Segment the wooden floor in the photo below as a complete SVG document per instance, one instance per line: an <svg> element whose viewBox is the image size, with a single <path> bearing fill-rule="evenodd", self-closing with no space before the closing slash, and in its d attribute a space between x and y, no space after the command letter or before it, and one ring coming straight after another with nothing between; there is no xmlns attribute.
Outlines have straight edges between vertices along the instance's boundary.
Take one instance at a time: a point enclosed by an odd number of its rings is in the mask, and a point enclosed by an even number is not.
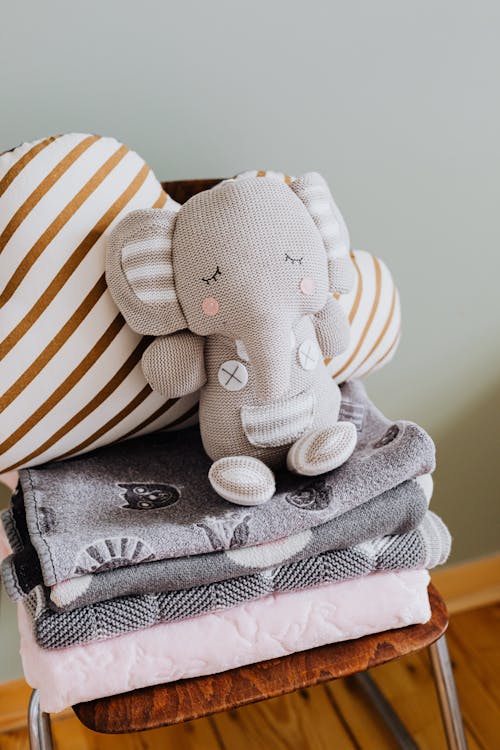
<svg viewBox="0 0 500 750"><path fill-rule="evenodd" d="M70 712L53 721L56 748L78 750L124 749L129 750L234 750L390 750L397 747L354 683L349 681L336 681L329 684L187 724L135 735L105 736L86 730ZM452 615L448 637L470 750L497 750L500 746L500 603ZM441 750L445 745L427 654L419 653L373 670L372 674L423 750ZM26 731L19 714L19 727L0 733L0 750L20 750L28 747ZM13 700L9 719L9 697L0 705L1 727L15 726L14 703L19 707L19 694ZM29 689L21 683L26 700Z"/></svg>

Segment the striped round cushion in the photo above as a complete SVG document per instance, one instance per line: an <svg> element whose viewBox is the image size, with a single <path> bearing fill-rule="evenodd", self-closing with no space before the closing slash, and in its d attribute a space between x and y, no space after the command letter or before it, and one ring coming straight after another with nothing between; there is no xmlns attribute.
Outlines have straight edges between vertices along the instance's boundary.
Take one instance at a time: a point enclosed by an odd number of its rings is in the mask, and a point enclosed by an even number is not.
<svg viewBox="0 0 500 750"><path fill-rule="evenodd" d="M141 371L140 358L149 341L129 330L107 290L104 275L105 236L113 225L131 209L165 205L168 197L150 169L138 155L113 139L83 134L68 134L25 144L0 156L0 471L79 453L129 436L184 422L196 411L195 395L171 402L151 390Z"/></svg>
<svg viewBox="0 0 500 750"><path fill-rule="evenodd" d="M399 295L391 274L386 265L379 259L365 251L354 250L349 253L357 274L354 287L349 294L338 297L349 318L351 335L348 349L336 358L324 360L329 371L338 384L353 378L360 378L379 368L392 359L401 335L401 315Z"/></svg>

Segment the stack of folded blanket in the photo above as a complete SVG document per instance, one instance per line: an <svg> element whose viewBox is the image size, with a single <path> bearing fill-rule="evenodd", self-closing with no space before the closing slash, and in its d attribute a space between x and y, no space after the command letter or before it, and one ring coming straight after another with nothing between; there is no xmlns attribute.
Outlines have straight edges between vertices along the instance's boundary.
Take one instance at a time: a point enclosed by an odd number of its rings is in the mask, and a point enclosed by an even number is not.
<svg viewBox="0 0 500 750"><path fill-rule="evenodd" d="M156 433L62 462L22 470L18 489L3 516L2 577L10 597L20 601L21 652L27 680L41 691L41 708L52 713L77 702L186 677L212 673L296 651L428 620L430 613L427 593L428 569L446 561L451 541L443 522L427 508L432 491L435 446L419 426L405 421L390 422L371 404L362 385L355 381L343 385L341 417L353 421L358 429L358 446L349 460L334 472L313 478L283 473L277 476L277 493L267 504L251 507L231 506L214 493L207 480L210 460L203 451L197 427L177 433Z"/></svg>

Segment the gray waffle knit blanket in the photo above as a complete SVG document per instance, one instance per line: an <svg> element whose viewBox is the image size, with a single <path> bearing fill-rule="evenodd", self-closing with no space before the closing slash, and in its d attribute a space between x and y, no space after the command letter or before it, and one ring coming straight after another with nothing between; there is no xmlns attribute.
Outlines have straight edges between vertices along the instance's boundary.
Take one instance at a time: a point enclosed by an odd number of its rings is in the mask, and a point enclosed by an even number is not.
<svg viewBox="0 0 500 750"><path fill-rule="evenodd" d="M413 423L403 421L389 422L371 403L362 384L353 380L342 387L341 419L352 419L359 431L357 448L348 461L331 473L312 478L297 476L283 470L277 477L277 493L267 504L254 507L236 507L222 500L210 487L207 477L210 461L203 450L197 429L174 433L158 433L101 449L83 456L20 471L20 480L24 498L29 535L39 558L44 582L48 586L83 575L144 562L251 546L291 536L332 520L409 479L431 472L434 467L434 444L425 431Z"/></svg>
<svg viewBox="0 0 500 750"><path fill-rule="evenodd" d="M407 534L380 538L343 550L330 551L311 558L268 569L256 574L182 590L145 595L122 597L62 613L53 612L47 605L46 591L40 586L36 587L24 601L32 617L35 637L41 647L56 648L110 638L135 630L144 629L159 623L175 621L226 608L279 592L288 592L365 575L378 570L398 570L424 567L431 568L446 561L450 547L450 535L444 524L435 514L428 512L420 526Z"/></svg>

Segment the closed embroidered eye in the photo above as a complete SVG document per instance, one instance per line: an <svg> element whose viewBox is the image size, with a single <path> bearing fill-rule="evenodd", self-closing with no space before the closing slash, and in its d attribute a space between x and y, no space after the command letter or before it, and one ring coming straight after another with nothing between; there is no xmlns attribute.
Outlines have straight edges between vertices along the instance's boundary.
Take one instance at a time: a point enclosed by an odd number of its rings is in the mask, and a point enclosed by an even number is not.
<svg viewBox="0 0 500 750"><path fill-rule="evenodd" d="M289 255L286 252L285 254L285 261L289 261L293 264L297 263L301 264L303 259L303 257L298 258L294 258Z"/></svg>
<svg viewBox="0 0 500 750"><path fill-rule="evenodd" d="M202 276L202 280L208 285L209 285L211 281L215 281L222 275L219 267L218 265L214 273L210 276L206 278Z"/></svg>

